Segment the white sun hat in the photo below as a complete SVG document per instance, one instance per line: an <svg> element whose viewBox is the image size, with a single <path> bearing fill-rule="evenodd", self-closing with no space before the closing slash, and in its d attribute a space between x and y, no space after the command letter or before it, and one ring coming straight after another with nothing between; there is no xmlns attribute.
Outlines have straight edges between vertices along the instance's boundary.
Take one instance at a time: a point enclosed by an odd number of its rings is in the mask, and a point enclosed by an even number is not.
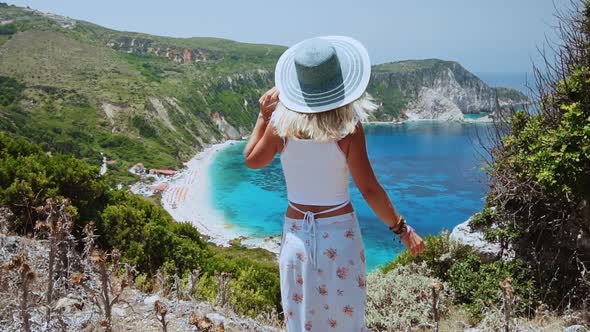
<svg viewBox="0 0 590 332"><path fill-rule="evenodd" d="M331 110L350 103L362 96L368 85L371 72L371 65L369 55L365 47L358 41L352 38L344 36L321 36L302 41L287 49L278 60L275 71L275 83L279 92L279 100L288 108L294 111L304 113L316 113Z"/></svg>

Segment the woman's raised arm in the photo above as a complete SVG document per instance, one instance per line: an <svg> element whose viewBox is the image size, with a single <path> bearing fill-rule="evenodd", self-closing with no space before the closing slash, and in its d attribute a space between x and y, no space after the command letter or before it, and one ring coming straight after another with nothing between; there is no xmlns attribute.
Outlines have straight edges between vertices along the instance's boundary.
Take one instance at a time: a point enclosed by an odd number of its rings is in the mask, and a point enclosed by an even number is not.
<svg viewBox="0 0 590 332"><path fill-rule="evenodd" d="M260 107L260 112L255 126L244 150L244 156L245 162L248 167L256 169L264 167L271 162L278 151L282 142L281 138L276 135L273 128L269 124L270 117L278 102L278 90L274 87L260 97L259 101Z"/></svg>

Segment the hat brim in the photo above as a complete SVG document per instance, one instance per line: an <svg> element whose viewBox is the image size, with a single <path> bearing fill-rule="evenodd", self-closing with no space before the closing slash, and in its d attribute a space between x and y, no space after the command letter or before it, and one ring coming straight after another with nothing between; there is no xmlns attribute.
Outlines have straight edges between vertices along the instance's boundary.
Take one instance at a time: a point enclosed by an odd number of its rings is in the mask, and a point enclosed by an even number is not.
<svg viewBox="0 0 590 332"><path fill-rule="evenodd" d="M350 103L362 96L368 85L371 73L371 65L369 55L365 47L358 41L352 38L344 36L323 36L319 38L329 41L334 47L340 62L343 80L342 84L327 91L312 94L302 91L297 75L294 58L297 49L304 41L300 42L286 50L278 60L275 71L275 83L279 93L279 100L288 108L294 111L304 113L317 113L331 110Z"/></svg>

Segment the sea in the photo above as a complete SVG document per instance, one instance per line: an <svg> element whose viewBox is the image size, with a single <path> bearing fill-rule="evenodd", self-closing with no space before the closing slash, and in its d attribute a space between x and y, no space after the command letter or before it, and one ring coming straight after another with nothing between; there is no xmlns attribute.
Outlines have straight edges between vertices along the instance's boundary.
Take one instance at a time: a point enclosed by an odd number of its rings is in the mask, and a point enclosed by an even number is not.
<svg viewBox="0 0 590 332"><path fill-rule="evenodd" d="M450 230L482 209L487 189L487 178L484 169L489 157L484 147L489 146L489 134L490 124L471 122L416 121L399 124L373 124L365 126L365 130L368 154L376 176L396 208L416 230L422 236L438 234L443 230ZM287 206L285 185L278 155L265 169L251 170L245 166L242 154L246 142L242 142L228 147L218 153L210 166L211 186L211 200L213 207L244 234L251 237L264 237L276 235L281 233L284 212ZM350 190L352 202L359 220L365 247L368 272L393 260L404 247L372 211L351 180ZM480 74L481 78L492 86L504 86L516 88L526 93L525 74Z"/></svg>

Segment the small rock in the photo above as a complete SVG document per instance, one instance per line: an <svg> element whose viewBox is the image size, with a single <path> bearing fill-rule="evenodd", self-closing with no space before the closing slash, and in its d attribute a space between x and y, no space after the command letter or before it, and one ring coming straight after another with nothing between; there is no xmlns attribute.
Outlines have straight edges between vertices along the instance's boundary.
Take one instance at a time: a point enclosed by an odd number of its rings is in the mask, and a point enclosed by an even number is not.
<svg viewBox="0 0 590 332"><path fill-rule="evenodd" d="M590 330L585 327L581 325L573 325L566 328L565 328L563 332L586 332L590 331Z"/></svg>
<svg viewBox="0 0 590 332"><path fill-rule="evenodd" d="M153 295L146 297L143 302L147 305L155 305L153 304L157 301L161 301L161 299L159 295Z"/></svg>
<svg viewBox="0 0 590 332"><path fill-rule="evenodd" d="M221 324L225 322L226 318L223 316L217 313L210 313L206 315L206 316L217 325L217 324Z"/></svg>
<svg viewBox="0 0 590 332"><path fill-rule="evenodd" d="M70 295L61 298L56 302L54 307L56 311L63 310L66 312L70 312L74 310L75 309L80 310L83 308L84 304L83 300L75 297L70 294Z"/></svg>
<svg viewBox="0 0 590 332"><path fill-rule="evenodd" d="M20 237L14 236L1 236L0 239L0 243L5 251L11 254L17 252L18 249L20 245Z"/></svg>
<svg viewBox="0 0 590 332"><path fill-rule="evenodd" d="M124 308L120 308L116 307L118 308L113 308L112 311L115 316L126 316L127 314L127 313Z"/></svg>

